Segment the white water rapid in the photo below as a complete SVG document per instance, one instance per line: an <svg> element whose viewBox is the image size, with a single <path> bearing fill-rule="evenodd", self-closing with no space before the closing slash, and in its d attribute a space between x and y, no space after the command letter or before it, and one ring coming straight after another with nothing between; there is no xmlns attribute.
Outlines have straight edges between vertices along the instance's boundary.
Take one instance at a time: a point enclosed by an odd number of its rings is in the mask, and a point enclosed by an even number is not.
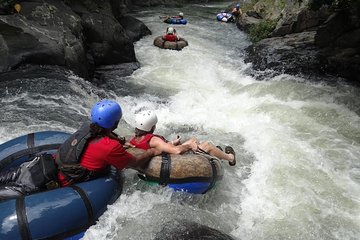
<svg viewBox="0 0 360 240"><path fill-rule="evenodd" d="M336 83L302 78L283 74L260 81L248 74L251 65L243 62L244 48L249 45L246 35L238 30L234 24L224 24L216 21L216 13L228 5L223 4L192 5L182 8L158 8L141 12L134 15L148 26L152 34L135 43L136 55L141 67L128 77L109 80L108 89L104 90L70 74L65 81L56 81L45 76L32 79L20 79L16 82L1 85L0 96L1 118L0 143L30 132L50 129L73 132L87 116L93 103L103 97L114 98L122 105L124 114L123 121L117 131L125 136L131 134L135 113L142 109L150 109L156 111L159 121L157 132L171 139L178 134L184 138L194 135L222 146L232 145L237 153L237 164L234 168L223 163L225 171L224 178L213 190L204 195L192 195L179 193L157 186L149 186L138 179L134 170L124 171L126 179L123 194L85 234L84 239L124 239L145 240L152 239L164 224L175 219L194 221L219 230L237 239L256 240L282 239L327 240L331 239L348 240L360 239L360 89L340 81ZM183 11L189 21L187 25L175 26L178 34L189 42L189 46L180 51L163 50L153 46L153 39L163 33L168 25L159 21L159 15L174 14Z"/></svg>

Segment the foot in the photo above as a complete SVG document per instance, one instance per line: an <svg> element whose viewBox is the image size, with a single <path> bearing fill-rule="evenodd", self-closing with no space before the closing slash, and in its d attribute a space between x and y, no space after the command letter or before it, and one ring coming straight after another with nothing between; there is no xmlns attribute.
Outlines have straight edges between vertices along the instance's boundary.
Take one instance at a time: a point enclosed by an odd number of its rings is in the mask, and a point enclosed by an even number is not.
<svg viewBox="0 0 360 240"><path fill-rule="evenodd" d="M229 165L231 166L235 166L236 164L235 152L233 148L230 146L226 146L225 149L225 153L230 154L232 154L234 157L235 158L231 161L229 161Z"/></svg>

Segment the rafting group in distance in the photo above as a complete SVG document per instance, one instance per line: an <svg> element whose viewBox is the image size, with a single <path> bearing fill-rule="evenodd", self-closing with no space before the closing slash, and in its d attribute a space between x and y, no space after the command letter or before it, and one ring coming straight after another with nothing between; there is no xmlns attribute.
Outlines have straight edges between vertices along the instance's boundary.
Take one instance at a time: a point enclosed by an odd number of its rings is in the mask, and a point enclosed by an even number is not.
<svg viewBox="0 0 360 240"><path fill-rule="evenodd" d="M154 39L154 45L162 49L181 50L185 47L189 45L187 41L183 38L178 35L174 27L167 27L165 34L158 36ZM240 3L238 3L229 11L222 11L216 15L216 19L220 22L225 23L235 22L236 18L242 15L242 12L240 7ZM184 14L185 13L181 12L176 15L172 16L159 16L160 20L165 23L170 24L186 25L188 21L184 18Z"/></svg>

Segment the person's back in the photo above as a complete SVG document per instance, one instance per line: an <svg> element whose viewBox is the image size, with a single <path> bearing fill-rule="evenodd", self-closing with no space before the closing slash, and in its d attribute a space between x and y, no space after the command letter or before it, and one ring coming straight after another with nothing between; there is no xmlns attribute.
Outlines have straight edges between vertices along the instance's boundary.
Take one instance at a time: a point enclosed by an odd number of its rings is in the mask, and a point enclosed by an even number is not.
<svg viewBox="0 0 360 240"><path fill-rule="evenodd" d="M176 31L173 27L168 27L166 31L166 34L163 35L163 39L166 41L169 41L174 42L179 40L180 38L177 36Z"/></svg>
<svg viewBox="0 0 360 240"><path fill-rule="evenodd" d="M80 164L84 167L92 171L100 171L107 167L109 164L114 166L119 169L125 168L131 161L132 156L128 153L126 151L123 147L117 140L110 138L106 136L105 137L97 138L90 140L87 147L82 156Z"/></svg>

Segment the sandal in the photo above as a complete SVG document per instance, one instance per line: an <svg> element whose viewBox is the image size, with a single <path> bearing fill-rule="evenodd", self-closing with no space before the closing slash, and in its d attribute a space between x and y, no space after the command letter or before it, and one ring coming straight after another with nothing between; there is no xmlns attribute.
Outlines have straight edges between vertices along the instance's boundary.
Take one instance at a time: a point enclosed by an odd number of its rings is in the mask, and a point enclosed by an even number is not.
<svg viewBox="0 0 360 240"><path fill-rule="evenodd" d="M225 153L230 154L232 154L234 156L234 160L230 162L229 160L229 165L231 166L235 166L236 164L235 152L233 148L230 146L226 146L225 149Z"/></svg>
<svg viewBox="0 0 360 240"><path fill-rule="evenodd" d="M222 147L218 145L215 147L219 149L222 151L223 151Z"/></svg>

